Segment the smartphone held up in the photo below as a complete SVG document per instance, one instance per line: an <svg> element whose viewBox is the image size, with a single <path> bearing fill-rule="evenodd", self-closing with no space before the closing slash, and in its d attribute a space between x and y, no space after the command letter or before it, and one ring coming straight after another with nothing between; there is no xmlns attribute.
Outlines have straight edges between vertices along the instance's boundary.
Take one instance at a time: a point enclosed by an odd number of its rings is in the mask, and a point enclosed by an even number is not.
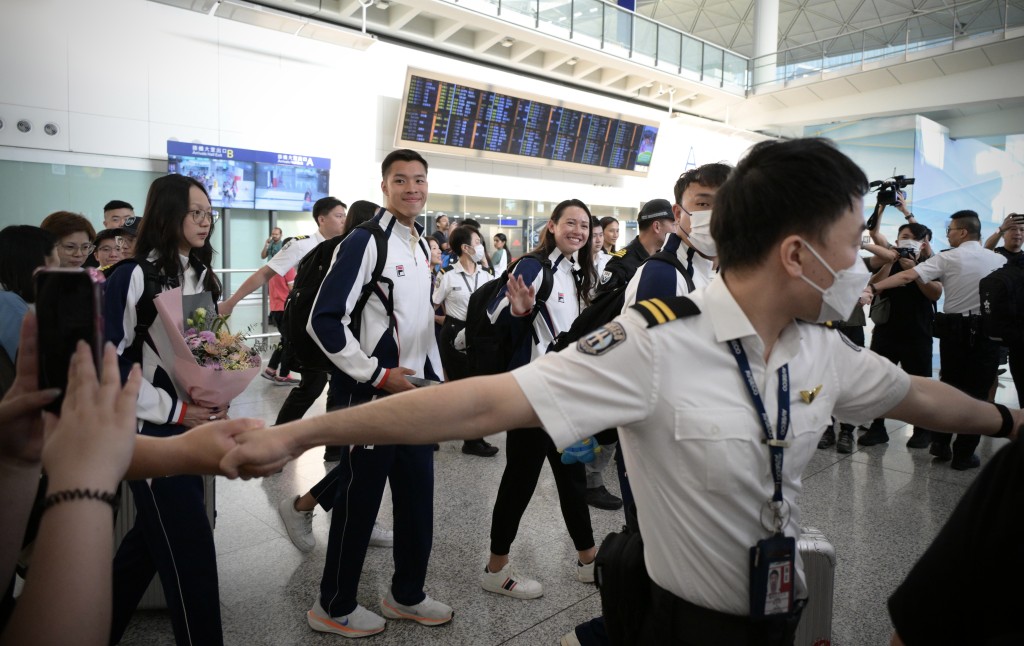
<svg viewBox="0 0 1024 646"><path fill-rule="evenodd" d="M40 268L36 273L36 314L38 329L39 382L40 389L59 388L62 395L45 408L51 412L59 413L67 386L68 369L79 340L84 341L90 346L98 376L101 371L104 331L102 308L104 274L92 268Z"/></svg>

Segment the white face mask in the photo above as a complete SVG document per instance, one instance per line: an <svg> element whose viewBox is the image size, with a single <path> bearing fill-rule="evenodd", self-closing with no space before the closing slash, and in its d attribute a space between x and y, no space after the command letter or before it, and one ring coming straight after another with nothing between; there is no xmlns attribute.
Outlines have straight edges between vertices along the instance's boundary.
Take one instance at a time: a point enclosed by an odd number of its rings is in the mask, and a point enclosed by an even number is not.
<svg viewBox="0 0 1024 646"><path fill-rule="evenodd" d="M871 275L858 255L851 267L836 272L826 263L811 245L804 240L803 242L815 257L834 277L833 283L826 289L821 288L805 276L801 275L802 279L822 294L822 304L817 318L815 322L822 323L829 321L845 321L850 317L859 300L861 294L867 285Z"/></svg>
<svg viewBox="0 0 1024 646"><path fill-rule="evenodd" d="M915 256L919 256L922 246L922 242L915 240L897 240L897 248L904 248L913 249Z"/></svg>
<svg viewBox="0 0 1024 646"><path fill-rule="evenodd" d="M474 252L472 257L475 262L479 262L483 259L485 251L483 245L482 244L474 246Z"/></svg>
<svg viewBox="0 0 1024 646"><path fill-rule="evenodd" d="M717 248L715 242L710 233L711 210L706 210L689 213L691 221L691 230L688 237L693 247L704 255L710 257L717 256Z"/></svg>

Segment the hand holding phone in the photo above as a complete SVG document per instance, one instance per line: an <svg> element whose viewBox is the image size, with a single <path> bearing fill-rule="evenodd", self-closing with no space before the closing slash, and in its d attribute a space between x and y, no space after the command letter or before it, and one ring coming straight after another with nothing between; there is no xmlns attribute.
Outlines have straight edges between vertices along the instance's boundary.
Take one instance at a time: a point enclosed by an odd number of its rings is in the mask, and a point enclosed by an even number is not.
<svg viewBox="0 0 1024 646"><path fill-rule="evenodd" d="M101 272L85 268L42 268L36 271L36 312L38 335L39 389L59 388L62 395L44 408L58 415L67 386L68 369L78 341L85 341L90 349L97 374L102 376L103 336L102 298L105 278Z"/></svg>

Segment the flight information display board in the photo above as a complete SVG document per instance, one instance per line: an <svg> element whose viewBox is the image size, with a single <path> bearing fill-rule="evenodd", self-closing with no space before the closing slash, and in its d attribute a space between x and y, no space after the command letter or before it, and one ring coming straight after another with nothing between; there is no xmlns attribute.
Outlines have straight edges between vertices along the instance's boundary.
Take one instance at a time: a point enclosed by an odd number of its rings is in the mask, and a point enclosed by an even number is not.
<svg viewBox="0 0 1024 646"><path fill-rule="evenodd" d="M396 140L397 145L515 162L528 161L547 165L574 164L612 172L643 175L647 173L658 132L657 124L615 115L600 114L581 107L485 88L454 78L439 78L429 73L410 69L407 78L406 92Z"/></svg>

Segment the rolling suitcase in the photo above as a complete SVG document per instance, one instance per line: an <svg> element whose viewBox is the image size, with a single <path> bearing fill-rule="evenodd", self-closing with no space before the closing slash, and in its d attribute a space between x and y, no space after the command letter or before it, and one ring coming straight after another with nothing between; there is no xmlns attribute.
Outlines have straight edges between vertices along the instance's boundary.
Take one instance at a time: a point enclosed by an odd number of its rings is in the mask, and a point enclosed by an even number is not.
<svg viewBox="0 0 1024 646"><path fill-rule="evenodd" d="M804 527L797 546L802 558L809 598L796 632L795 646L830 646L832 621L834 581L836 559L835 548L820 531L811 527Z"/></svg>
<svg viewBox="0 0 1024 646"><path fill-rule="evenodd" d="M126 482L121 482L121 501L115 521L114 553L116 552L124 536L134 526L136 511L133 495ZM137 609L163 609L167 607L158 573L153 579L139 603ZM203 476L204 496L207 515L212 530L215 526L215 476Z"/></svg>

